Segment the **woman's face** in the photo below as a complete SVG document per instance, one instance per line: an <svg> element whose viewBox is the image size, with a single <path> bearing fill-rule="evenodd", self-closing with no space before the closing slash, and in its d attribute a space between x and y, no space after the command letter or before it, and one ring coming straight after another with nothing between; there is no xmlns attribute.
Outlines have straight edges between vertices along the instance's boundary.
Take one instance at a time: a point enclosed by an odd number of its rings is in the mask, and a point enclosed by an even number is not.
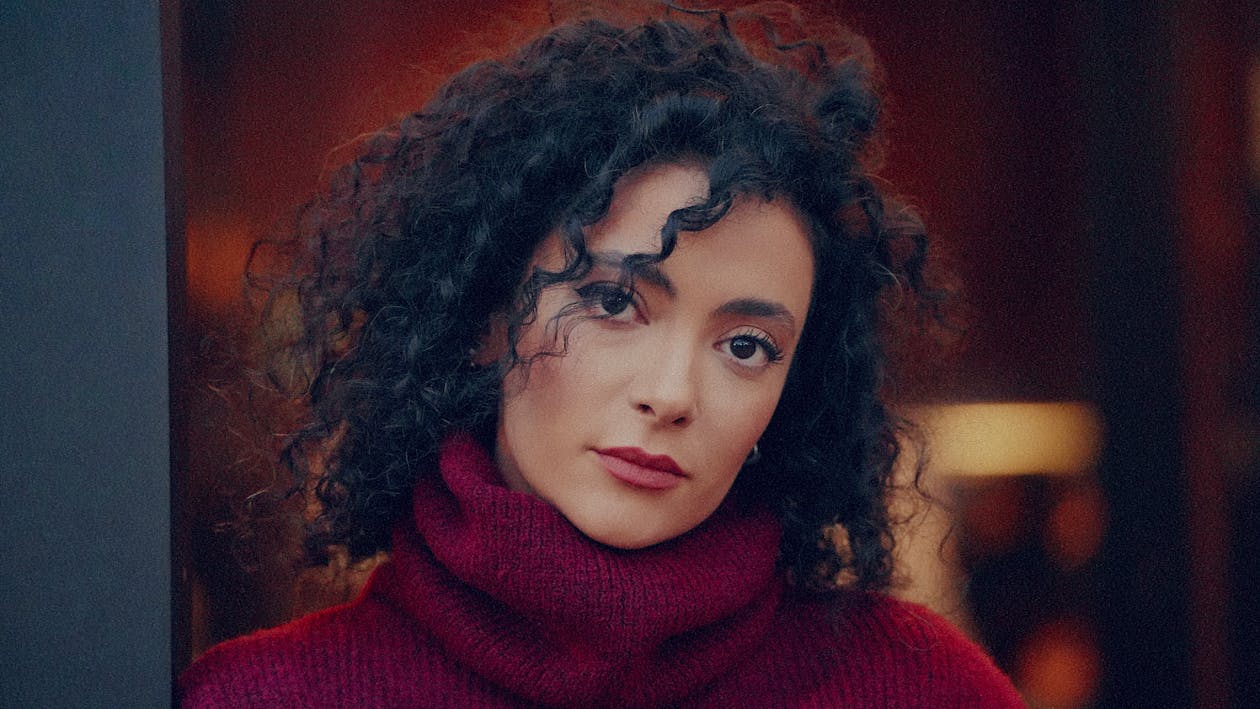
<svg viewBox="0 0 1260 709"><path fill-rule="evenodd" d="M776 408L808 312L814 266L807 230L789 203L742 198L720 222L702 232L682 232L670 258L636 274L633 292L618 285L618 264L627 254L660 252L660 232L670 211L702 201L709 189L705 172L690 166L664 165L641 170L619 181L608 215L588 232L587 245L596 265L582 281L549 287L540 295L536 320L523 331L518 347L522 357L559 348L552 319L563 308L577 308L564 356L537 358L524 377L518 367L505 378L495 454L508 486L546 500L588 537L616 548L638 549L676 537L701 524L721 503ZM532 263L554 271L563 265L560 236L553 234L540 245Z"/></svg>

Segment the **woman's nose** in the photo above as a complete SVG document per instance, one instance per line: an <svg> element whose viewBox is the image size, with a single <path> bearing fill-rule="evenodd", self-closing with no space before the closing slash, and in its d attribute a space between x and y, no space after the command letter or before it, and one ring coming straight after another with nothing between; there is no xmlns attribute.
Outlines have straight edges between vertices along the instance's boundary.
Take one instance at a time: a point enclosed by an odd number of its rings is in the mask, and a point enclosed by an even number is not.
<svg viewBox="0 0 1260 709"><path fill-rule="evenodd" d="M632 393L632 402L639 412L653 418L659 424L682 427L694 420L698 408L699 379L695 354L689 347L679 346L665 348L660 357L646 358L636 365L641 369L635 379L635 387Z"/></svg>

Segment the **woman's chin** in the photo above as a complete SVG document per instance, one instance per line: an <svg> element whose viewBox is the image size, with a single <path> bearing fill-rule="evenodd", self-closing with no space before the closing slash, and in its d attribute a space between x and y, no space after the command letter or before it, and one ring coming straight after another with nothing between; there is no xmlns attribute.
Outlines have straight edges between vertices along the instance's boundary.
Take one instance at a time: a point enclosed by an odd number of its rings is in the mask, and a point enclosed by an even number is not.
<svg viewBox="0 0 1260 709"><path fill-rule="evenodd" d="M569 519L569 520L584 536L602 545L618 549L629 551L647 548L663 541L670 536L640 527L629 527L600 520Z"/></svg>
<svg viewBox="0 0 1260 709"><path fill-rule="evenodd" d="M645 549L671 540L687 533L703 520L692 523L675 519L654 520L617 515L613 517L599 516L565 515L568 520L584 535L594 541L609 547L629 551Z"/></svg>
<svg viewBox="0 0 1260 709"><path fill-rule="evenodd" d="M594 541L609 547L626 551L632 551L645 549L667 541L678 535L668 536L653 535L649 536L618 532L606 534L597 533L593 534L582 531L586 536Z"/></svg>

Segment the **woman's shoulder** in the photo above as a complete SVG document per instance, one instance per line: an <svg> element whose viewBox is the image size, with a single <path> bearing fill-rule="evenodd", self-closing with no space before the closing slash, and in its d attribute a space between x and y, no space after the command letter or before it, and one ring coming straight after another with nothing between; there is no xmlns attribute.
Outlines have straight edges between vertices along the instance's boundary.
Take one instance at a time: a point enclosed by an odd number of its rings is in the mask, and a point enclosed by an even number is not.
<svg viewBox="0 0 1260 709"><path fill-rule="evenodd" d="M271 706L307 706L324 703L346 690L344 678L362 673L364 667L390 665L386 663L364 662L373 656L395 656L402 653L414 653L421 644L413 637L415 630L395 615L392 609L369 598L362 599L305 616L283 625L219 643L194 662L179 678L180 704L184 707Z"/></svg>
<svg viewBox="0 0 1260 709"><path fill-rule="evenodd" d="M829 699L836 699L844 706L1025 707L1009 679L996 667L986 651L943 617L923 606L883 594L853 591L843 591L823 596L796 595L788 598L781 608L779 626L761 653L764 661L781 666L780 671L798 680L802 690L825 706Z"/></svg>
<svg viewBox="0 0 1260 709"><path fill-rule="evenodd" d="M988 661L988 655L958 628L939 614L923 605L883 593L843 590L832 594L793 596L784 606L785 612L794 622L810 624L824 637L831 636L855 645L869 645L883 649L903 650L917 656L927 653L974 655Z"/></svg>

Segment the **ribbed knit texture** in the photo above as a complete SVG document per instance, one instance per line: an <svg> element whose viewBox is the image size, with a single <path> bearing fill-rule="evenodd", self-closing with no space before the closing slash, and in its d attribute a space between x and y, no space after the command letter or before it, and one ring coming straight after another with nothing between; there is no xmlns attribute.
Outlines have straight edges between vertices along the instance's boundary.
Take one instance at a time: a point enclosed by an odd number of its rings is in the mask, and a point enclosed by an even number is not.
<svg viewBox="0 0 1260 709"><path fill-rule="evenodd" d="M695 531L646 550L620 551L591 542L545 502L504 488L488 454L469 437L459 435L442 446L440 476L424 476L415 491L415 522L396 531L392 560L378 568L358 601L214 647L181 677L184 707L487 707L514 706L631 707L674 706L739 707L1023 707L1010 684L977 647L928 610L879 595L845 592L822 598L798 596L786 587L776 563L780 529L771 514L745 514L726 504Z"/></svg>

